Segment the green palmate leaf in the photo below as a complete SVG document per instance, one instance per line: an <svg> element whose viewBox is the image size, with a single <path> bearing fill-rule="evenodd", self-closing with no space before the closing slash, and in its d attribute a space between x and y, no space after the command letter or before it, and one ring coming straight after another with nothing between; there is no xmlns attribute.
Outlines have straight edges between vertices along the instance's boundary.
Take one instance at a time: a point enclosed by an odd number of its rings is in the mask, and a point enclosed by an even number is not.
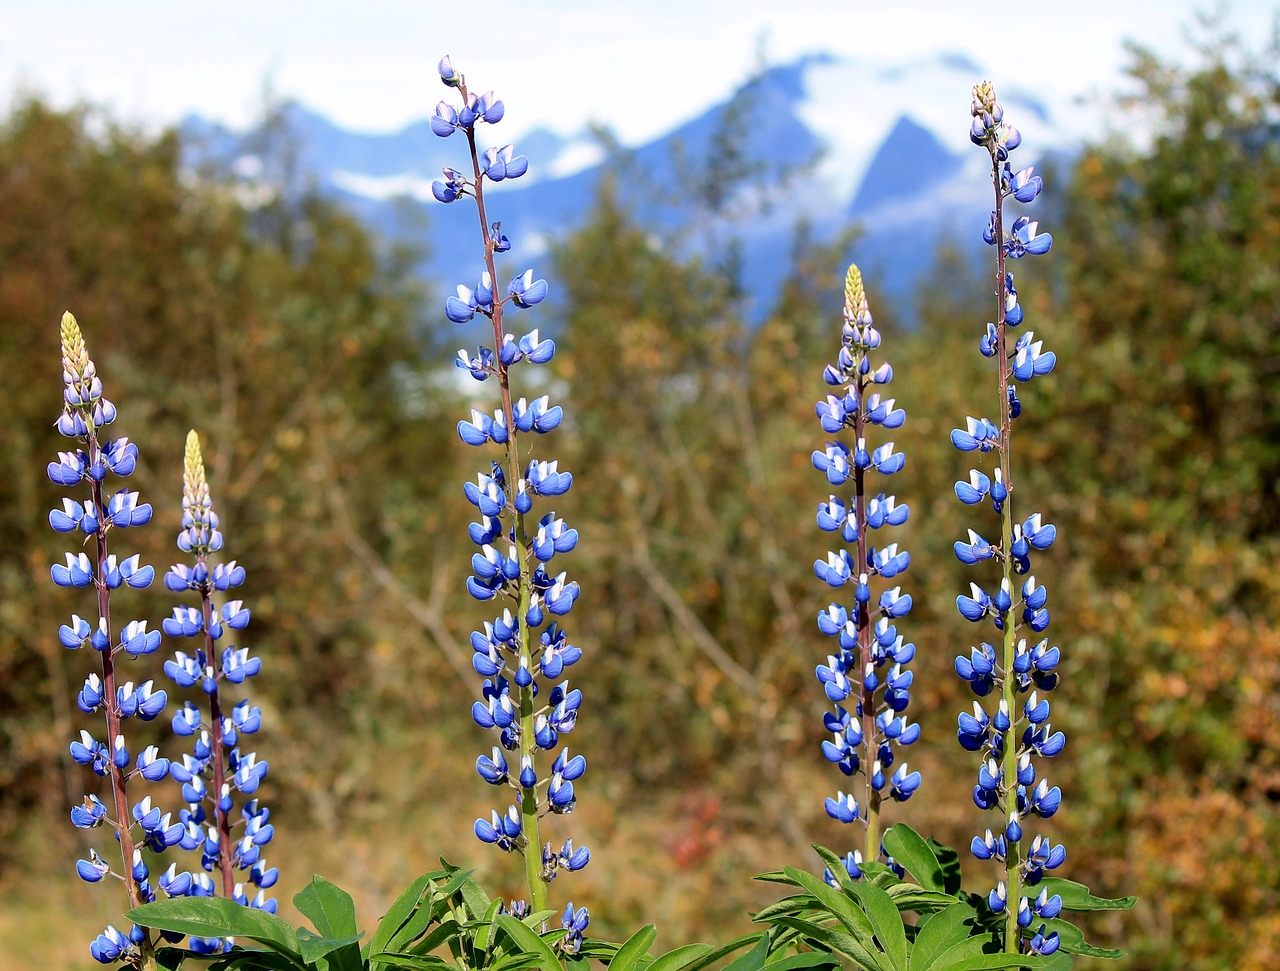
<svg viewBox="0 0 1280 971"><path fill-rule="evenodd" d="M242 950L238 947L232 953L220 956L208 966L210 971L297 971L299 965L285 956L266 950ZM183 957L191 958L190 951L178 951Z"/></svg>
<svg viewBox="0 0 1280 971"><path fill-rule="evenodd" d="M495 922L503 905L502 899L494 899L488 903L487 909L480 916L480 920L468 925L463 929L471 932L471 938L476 948L482 953L486 953L492 949L497 928Z"/></svg>
<svg viewBox="0 0 1280 971"><path fill-rule="evenodd" d="M1092 945L1085 941L1083 933L1078 927L1061 918L1057 918L1045 922L1046 928L1045 933L1057 932L1061 938L1060 950L1065 953L1097 958L1118 959L1125 956L1125 952L1120 949L1103 948ZM1039 927L1037 923L1032 927Z"/></svg>
<svg viewBox="0 0 1280 971"><path fill-rule="evenodd" d="M298 939L303 960L313 964L325 957L330 971L360 971L363 965L358 944L361 935L357 928L354 902L348 893L316 874L308 886L294 896L294 904L303 915L310 919L319 933L314 935L304 930L298 931Z"/></svg>
<svg viewBox="0 0 1280 971"><path fill-rule="evenodd" d="M815 844L810 844L822 861L824 865L836 878L842 886L851 881L843 861L836 853L828 848Z"/></svg>
<svg viewBox="0 0 1280 971"><path fill-rule="evenodd" d="M645 926L638 930L620 946L608 964L611 971L631 971L643 962L647 964L646 958L649 949L656 937L656 927L651 924Z"/></svg>
<svg viewBox="0 0 1280 971"><path fill-rule="evenodd" d="M298 941L301 955L304 962L314 966L320 959L335 955L327 963L331 971L360 971L363 965L356 945L360 939L360 935L354 935L338 938L311 934L306 928L298 930Z"/></svg>
<svg viewBox="0 0 1280 971"><path fill-rule="evenodd" d="M1081 912L1118 910L1128 910L1135 906L1138 898L1132 895L1120 898L1102 898L1094 896L1084 884L1064 879L1047 877L1040 882L1037 889L1047 889L1050 895L1057 894L1062 897L1064 911Z"/></svg>
<svg viewBox="0 0 1280 971"><path fill-rule="evenodd" d="M423 874L416 879L397 897L380 921L377 928L365 948L366 957L388 950L395 950L419 936L421 930L412 934L401 934L411 919L423 913L422 902L429 894L434 874ZM429 922L430 911L426 915Z"/></svg>
<svg viewBox="0 0 1280 971"><path fill-rule="evenodd" d="M912 971L920 971L932 967L932 962L950 948L970 938L975 914L967 903L957 902L930 916L919 924L912 950L910 965Z"/></svg>
<svg viewBox="0 0 1280 971"><path fill-rule="evenodd" d="M955 897L961 895L962 877L959 851L939 842L930 836L927 841L930 848L938 861L943 873L943 891Z"/></svg>
<svg viewBox="0 0 1280 971"><path fill-rule="evenodd" d="M888 971L882 961L884 956L869 937L865 944L853 935L810 921L788 916L777 917L777 923L796 929L811 946L847 957L864 971Z"/></svg>
<svg viewBox="0 0 1280 971"><path fill-rule="evenodd" d="M190 956L190 952L184 949L169 947L161 947L155 953L158 968L164 971L177 971L184 959Z"/></svg>
<svg viewBox="0 0 1280 971"><path fill-rule="evenodd" d="M917 913L932 913L948 907L957 902L956 896L946 892L922 889L913 884L900 883L889 887L885 891L892 900L899 911L913 911Z"/></svg>
<svg viewBox="0 0 1280 971"><path fill-rule="evenodd" d="M915 830L903 823L897 823L885 831L882 842L885 849L901 866L911 874L922 888L941 892L945 890L945 880L942 866L930 845Z"/></svg>
<svg viewBox="0 0 1280 971"><path fill-rule="evenodd" d="M233 936L258 942L291 959L300 967L301 961L296 932L290 925L273 914L254 908L245 907L229 899L217 897L186 897L152 902L129 912L124 916L140 925L200 937L218 937Z"/></svg>
<svg viewBox="0 0 1280 971"><path fill-rule="evenodd" d="M382 961L388 966L395 969L414 969L414 971L456 971L457 966L450 962L435 956L418 955L406 952L384 951L371 956L371 960Z"/></svg>
<svg viewBox="0 0 1280 971"><path fill-rule="evenodd" d="M767 934L761 936L756 945L747 953L737 958L726 967L723 971L759 971L763 968L769 952L769 938Z"/></svg>
<svg viewBox="0 0 1280 971"><path fill-rule="evenodd" d="M658 957L649 966L647 971L681 971L712 951L712 946L701 943L693 943L676 948Z"/></svg>
<svg viewBox="0 0 1280 971"><path fill-rule="evenodd" d="M478 883L468 875L457 888L467 909L472 917L480 918L489 911L491 903L490 899Z"/></svg>
<svg viewBox="0 0 1280 971"><path fill-rule="evenodd" d="M893 971L907 971L907 947L905 926L900 911L888 893L871 883L857 881L849 888L859 899L867 916L870 920L876 936L889 961Z"/></svg>
<svg viewBox="0 0 1280 971"><path fill-rule="evenodd" d="M538 967L542 960L542 955L534 954L521 951L515 951L487 965L488 971L521 971L525 969Z"/></svg>
<svg viewBox="0 0 1280 971"><path fill-rule="evenodd" d="M443 919L439 925L413 944L410 952L421 955L429 954L444 943L449 942L451 952L456 954L457 937L463 932L458 923L451 915ZM415 939L405 934L402 941L401 935L397 935L393 940L393 946L402 947L404 943Z"/></svg>
<svg viewBox="0 0 1280 971"><path fill-rule="evenodd" d="M833 955L820 952L809 952L778 958L775 953L765 964L764 971L802 971L802 969L822 969L822 971L832 971L840 967L839 962Z"/></svg>
<svg viewBox="0 0 1280 971"><path fill-rule="evenodd" d="M1016 969L1025 968L1034 971L1050 971L1046 959L1031 955L1009 955L997 953L971 956L951 962L942 963L932 966L933 971L1000 971L1000 969Z"/></svg>
<svg viewBox="0 0 1280 971"><path fill-rule="evenodd" d="M562 971L560 961L545 939L531 928L511 915L498 914L495 921L497 927L507 934L521 951L538 956L536 966L543 971Z"/></svg>
<svg viewBox="0 0 1280 971"><path fill-rule="evenodd" d="M780 914L795 914L814 909L815 901L811 895L804 894L786 897L764 908L753 915L753 921L763 923L771 921L774 917Z"/></svg>
<svg viewBox="0 0 1280 971"><path fill-rule="evenodd" d="M770 882L782 884L790 886L796 886L795 882L782 871L768 871L768 872L757 874L753 879L763 882Z"/></svg>
<svg viewBox="0 0 1280 971"><path fill-rule="evenodd" d="M818 903L843 924L845 928L868 948L874 947L873 940L875 932L869 916L845 894L833 889L822 880L807 872L785 867L784 871L813 896Z"/></svg>
<svg viewBox="0 0 1280 971"><path fill-rule="evenodd" d="M712 947L700 956L685 965L687 971L701 971L717 963L724 958L745 947L752 946L764 935L760 934L746 934L717 948Z"/></svg>
<svg viewBox="0 0 1280 971"><path fill-rule="evenodd" d="M354 902L349 894L316 874L310 884L293 897L294 904L303 915L309 918L320 935L333 938L358 934Z"/></svg>
<svg viewBox="0 0 1280 971"><path fill-rule="evenodd" d="M471 879L475 869L467 870L460 870L455 868L449 872L449 879L441 886L433 891L433 897L440 898L448 898L459 892Z"/></svg>

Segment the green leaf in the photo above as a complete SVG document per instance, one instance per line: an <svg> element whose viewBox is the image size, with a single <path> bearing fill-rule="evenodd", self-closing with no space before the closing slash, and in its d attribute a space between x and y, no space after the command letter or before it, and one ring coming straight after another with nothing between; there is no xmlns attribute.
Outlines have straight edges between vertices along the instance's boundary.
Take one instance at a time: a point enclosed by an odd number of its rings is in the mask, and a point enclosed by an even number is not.
<svg viewBox="0 0 1280 971"><path fill-rule="evenodd" d="M754 943L763 935L757 934L746 934L717 948L712 948L701 956L695 959L686 966L687 971L703 971L729 955L749 945L754 946Z"/></svg>
<svg viewBox="0 0 1280 971"><path fill-rule="evenodd" d="M801 912L814 906L814 900L809 894L789 896L770 905L753 915L753 921L763 923L771 921L777 914L792 914Z"/></svg>
<svg viewBox="0 0 1280 971"><path fill-rule="evenodd" d="M293 901L299 911L311 920L318 934L313 935L301 930L298 937L304 961L315 964L320 958L330 957L328 963L332 971L359 971L362 966L358 945L361 935L357 928L354 902L348 893L316 874L309 885L294 896Z"/></svg>
<svg viewBox="0 0 1280 971"><path fill-rule="evenodd" d="M959 902L935 913L920 923L913 946L910 964L912 971L922 971L931 967L931 962L954 945L969 939L973 925L974 912L967 903Z"/></svg>
<svg viewBox="0 0 1280 971"><path fill-rule="evenodd" d="M504 903L500 898L490 901L480 920L474 923L465 926L464 930L472 931L471 938L476 948L482 953L486 953L492 949L495 934L497 928L495 922Z"/></svg>
<svg viewBox="0 0 1280 971"><path fill-rule="evenodd" d="M1047 889L1050 896L1056 893L1062 897L1064 910L1074 912L1108 911L1115 910L1128 910L1135 906L1138 898L1132 895L1120 898L1102 898L1094 896L1085 885L1066 879L1047 877L1038 884L1039 888Z"/></svg>
<svg viewBox="0 0 1280 971"><path fill-rule="evenodd" d="M124 917L143 926L201 937L241 937L258 942L291 959L300 966L301 960L296 933L290 925L275 915L259 909L246 907L222 897L186 897L152 902L130 911Z"/></svg>
<svg viewBox="0 0 1280 971"><path fill-rule="evenodd" d="M747 953L737 958L726 967L723 971L759 971L763 968L769 952L769 941L768 934L763 934L757 944Z"/></svg>
<svg viewBox="0 0 1280 971"><path fill-rule="evenodd" d="M958 960L953 963L940 963L932 967L934 971L1001 971L1001 969L1031 969L1031 971L1044 971L1048 968L1045 959L1034 955L983 954Z"/></svg>
<svg viewBox="0 0 1280 971"><path fill-rule="evenodd" d="M456 965L439 957L418 955L406 952L390 951L382 951L371 955L369 960L387 963L394 962L393 967L397 969L405 968L417 971L456 971Z"/></svg>
<svg viewBox="0 0 1280 971"><path fill-rule="evenodd" d="M711 946L703 943L692 943L674 949L660 956L648 967L647 971L679 971L706 955L712 950Z"/></svg>
<svg viewBox="0 0 1280 971"><path fill-rule="evenodd" d="M536 965L544 971L563 971L560 962L555 953L540 935L521 921L508 914L497 914L495 921L497 926L512 939L518 948L527 953L537 955L539 959Z"/></svg>
<svg viewBox="0 0 1280 971"><path fill-rule="evenodd" d="M850 881L844 862L836 853L828 848L815 844L811 844L827 869L835 876L842 886Z"/></svg>
<svg viewBox="0 0 1280 971"><path fill-rule="evenodd" d="M962 877L959 851L938 841L931 836L927 841L942 869L944 878L943 890L954 897L960 896L962 887Z"/></svg>
<svg viewBox="0 0 1280 971"><path fill-rule="evenodd" d="M333 938L358 934L354 903L350 894L316 874L310 884L293 897L293 901L298 910L305 916L309 918L320 935Z"/></svg>
<svg viewBox="0 0 1280 971"><path fill-rule="evenodd" d="M880 959L884 956L877 947L874 952L852 935L809 921L794 917L782 916L777 919L777 923L796 928L808 942L819 948L844 955L865 971L886 971ZM872 947L875 943L868 940Z"/></svg>
<svg viewBox="0 0 1280 971"><path fill-rule="evenodd" d="M381 919L374 933L365 948L366 957L385 951L395 949L416 938L421 931L410 936L401 935L400 932L411 918L420 912L423 897L428 894L432 879L432 874L423 874L413 881L405 890L401 892Z"/></svg>
<svg viewBox="0 0 1280 971"><path fill-rule="evenodd" d="M155 953L158 968L164 971L176 971L182 963L190 954L188 950L172 947L160 947Z"/></svg>
<svg viewBox="0 0 1280 971"><path fill-rule="evenodd" d="M610 971L632 971L641 960L645 958L651 945L656 938L656 929L654 925L649 924L636 931L618 950L608 964Z"/></svg>
<svg viewBox="0 0 1280 971"><path fill-rule="evenodd" d="M451 916L447 916L440 924L414 943L411 949L412 953L423 955L428 954L447 941L455 939L462 933L462 929L456 920ZM451 950L455 953L453 945L456 941L451 943ZM413 939L406 936L405 943ZM400 934L395 940L400 940ZM397 944L401 948L404 944Z"/></svg>
<svg viewBox="0 0 1280 971"><path fill-rule="evenodd" d="M845 894L834 890L822 880L807 872L788 867L783 870L796 881L798 885L809 892L821 906L844 925L846 929L868 949L873 947L874 928L868 915ZM778 922L793 926L786 921L779 918Z"/></svg>
<svg viewBox="0 0 1280 971"><path fill-rule="evenodd" d="M246 949L237 946L230 954L219 956L209 967L209 971L297 971L299 965L284 956L268 950ZM188 958L192 957L189 951L178 952Z"/></svg>
<svg viewBox="0 0 1280 971"><path fill-rule="evenodd" d="M932 848L915 830L903 823L896 823L884 832L882 843L885 849L899 864L911 874L923 889L945 891L945 885L943 869Z"/></svg>
<svg viewBox="0 0 1280 971"><path fill-rule="evenodd" d="M781 958L768 960L764 966L764 971L802 971L802 969L835 969L840 967L838 960L831 954L812 951Z"/></svg>
<svg viewBox="0 0 1280 971"><path fill-rule="evenodd" d="M900 883L888 888L887 893L900 911L913 911L917 913L932 913L946 908L957 902L956 896L940 891L926 890L909 883Z"/></svg>
<svg viewBox="0 0 1280 971"><path fill-rule="evenodd" d="M907 971L907 947L905 927L901 913L888 893L873 884L856 880L849 888L859 899L893 971Z"/></svg>
<svg viewBox="0 0 1280 971"><path fill-rule="evenodd" d="M348 947L350 952L338 955L332 960L328 962L332 971L344 970L359 971L362 965L358 951L354 945L358 943L361 935L353 935L337 938L313 934L304 928L298 931L298 939L301 955L304 962L310 965L316 964L319 960Z"/></svg>
<svg viewBox="0 0 1280 971"><path fill-rule="evenodd" d="M1097 947L1086 942L1082 930L1060 917L1046 922L1046 935L1056 931L1061 938L1060 950L1069 954L1108 959L1118 959L1125 956L1124 950Z"/></svg>
<svg viewBox="0 0 1280 971"><path fill-rule="evenodd" d="M464 903L471 916L478 918L484 915L489 910L491 903L490 899L477 882L468 876L462 882L458 888Z"/></svg>

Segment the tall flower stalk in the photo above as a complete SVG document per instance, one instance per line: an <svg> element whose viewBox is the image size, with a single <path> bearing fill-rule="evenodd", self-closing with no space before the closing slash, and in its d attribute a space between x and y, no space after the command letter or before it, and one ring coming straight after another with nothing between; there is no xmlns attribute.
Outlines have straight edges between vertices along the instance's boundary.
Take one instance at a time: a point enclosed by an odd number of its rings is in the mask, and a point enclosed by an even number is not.
<svg viewBox="0 0 1280 971"><path fill-rule="evenodd" d="M97 883L110 874L123 880L131 909L155 898L142 849L159 853L179 840L183 827L151 804L149 795L131 804L137 779L159 783L171 768L155 746L148 746L133 760L126 744L124 723L133 717L150 722L163 712L168 696L150 680L136 684L122 675L121 663L156 653L162 636L140 619L122 625L119 635L113 634L112 593L121 587L146 588L154 579L154 568L140 564L138 554L122 558L109 551L111 530L143 525L151 519L152 508L126 487L111 491L112 480L129 476L137 466L138 450L127 438L105 439L102 431L116 419L116 408L106 397L75 318L67 312L60 323L64 408L55 425L60 433L77 444L48 465L48 475L55 484L68 488L87 486L89 499L63 498L62 508L50 512L49 523L57 532L84 536L78 552L67 552L65 564L51 567L53 583L65 587L94 589L96 610L86 618L75 615L59 631L60 642L69 649L89 648L97 653L101 670L88 675L76 701L82 712L102 715L107 733L103 742L84 729L70 747L72 758L106 781L106 799L92 793L70 811L72 823L83 830L109 826L118 841L121 857L116 867L92 849L76 870L86 882ZM155 969L155 938L149 930L134 925L126 935L109 925L89 946L92 956L101 963L125 962L144 969Z"/></svg>
<svg viewBox="0 0 1280 971"><path fill-rule="evenodd" d="M438 66L441 80L461 94L460 108L440 101L430 124L441 138L461 131L469 148L470 174L448 167L432 192L444 204L469 196L476 206L485 268L475 289L460 285L445 305L448 318L462 324L479 314L492 323L492 346L460 351L456 363L478 381L496 379L501 403L492 413L478 409L458 425L459 436L471 447L499 447L499 457L465 486L465 494L480 515L468 533L478 548L466 589L476 601L502 603L503 611L471 635L474 669L484 679L480 699L473 706L473 720L496 736L491 754L478 757L476 770L488 784L511 791L513 803L474 823L479 840L522 856L532 911L547 909L547 885L561 869L576 871L588 863L590 852L567 839L558 849L543 839L541 825L547 814L568 814L575 806L574 782L585 772L585 760L562 747L549 767L544 762L576 724L582 693L560 677L581 655L557 621L570 611L579 594L578 584L552 568L553 559L574 549L579 535L551 510L535 514L535 503L566 494L573 478L553 461L532 457L531 436L549 433L563 421L562 407L550 405L548 396L514 398L510 371L518 364L544 365L555 355L554 341L542 339L536 329L519 337L505 330L504 312L536 306L547 294L547 285L528 269L511 279L504 298L495 293L496 257L511 247L498 222L490 223L485 194L487 184L521 177L529 162L510 145L479 151L476 127L501 121L505 108L490 92L477 97L445 56ZM561 922L568 932L561 946L571 953L580 945L589 914L568 904Z"/></svg>
<svg viewBox="0 0 1280 971"><path fill-rule="evenodd" d="M876 860L881 852L881 808L886 797L905 802L921 784L920 772L908 772L905 762L893 770L898 748L916 742L921 731L905 717L913 674L906 668L916 651L897 631L895 622L911 611L911 597L891 582L908 567L911 557L894 542L876 545L878 534L906 523L909 508L877 488L875 475L890 476L903 468L906 458L895 450L893 441L868 445L867 435L875 426L888 431L903 425L906 412L875 389L890 384L893 372L888 362L871 363L882 339L872 320L859 269L851 264L846 277L842 343L835 363L826 366L823 380L837 391L816 404L817 416L825 434L850 433L853 444L831 440L811 457L814 467L825 474L829 486L841 491L817 506L817 526L842 544L814 564L815 574L831 588L853 587L853 603L831 604L817 616L820 632L837 640L836 650L815 673L834 709L823 717L830 737L822 743L823 755L847 777L861 776L862 785L825 800L826 813L842 823L864 823L863 849L849 852L843 862L851 878L860 877L862 860Z"/></svg>
<svg viewBox="0 0 1280 971"><path fill-rule="evenodd" d="M162 627L171 638L192 638L197 642L192 654L179 650L165 665L165 673L182 689L199 688L207 705L207 724L200 706L188 700L172 719L175 735L193 740L193 750L171 765L170 774L179 785L188 808L181 812L185 849L200 849L203 873L177 873L174 865L161 879L161 887L171 896L222 896L274 914L277 902L264 893L278 880L278 870L266 866L260 851L275 835L268 811L254 796L269 767L253 753L241 753L240 740L259 731L262 711L244 698L232 704L224 692L260 673L261 661L246 648L220 643L225 635L246 628L251 614L241 601L214 602L245 581L245 570L233 560L210 564L210 557L223 549L224 540L214 511L197 433L189 432L184 451L182 526L177 539L178 548L192 557L190 564L175 564L165 576L165 586L173 592L198 594L200 606L177 606ZM214 953L230 947L225 940L192 938L189 947L198 953ZM247 871L247 882L258 889L252 898L235 871ZM242 798L239 815L234 812L237 792Z"/></svg>
<svg viewBox="0 0 1280 971"><path fill-rule="evenodd" d="M1027 330L1011 342L1010 331L1024 322L1008 261L1048 252L1053 239L1023 214L1006 229L1004 207L1009 202L1031 204L1044 186L1031 168L1013 172L1007 157L1021 144L1021 134L1009 124L989 82L974 87L970 139L990 154L995 204L983 236L996 252L996 321L988 324L979 346L982 354L995 362L997 421L969 416L965 428L952 431L951 440L959 451L987 456L990 473L977 467L955 485L956 496L968 506L990 506L1000 537L994 544L973 529L953 550L965 565L991 564L996 570L994 590L972 582L970 595L957 597L958 610L967 621L993 624L997 636L956 659L955 668L980 700L958 718L961 747L983 757L972 798L979 809L999 815L993 826L971 841L974 856L999 863L1003 874L987 897L990 910L1005 917L1005 953L1053 954L1060 944L1057 932L1046 934L1044 921L1059 915L1062 898L1031 889L1065 860L1065 848L1027 831L1033 817L1048 818L1060 808L1061 791L1039 775L1039 762L1062 751L1066 737L1050 728L1048 694L1058 683L1059 648L1038 636L1048 627L1047 592L1031 573L1031 559L1053 543L1057 531L1036 512L1020 522L1014 517L1013 426L1022 409L1016 387L1052 371L1057 357Z"/></svg>

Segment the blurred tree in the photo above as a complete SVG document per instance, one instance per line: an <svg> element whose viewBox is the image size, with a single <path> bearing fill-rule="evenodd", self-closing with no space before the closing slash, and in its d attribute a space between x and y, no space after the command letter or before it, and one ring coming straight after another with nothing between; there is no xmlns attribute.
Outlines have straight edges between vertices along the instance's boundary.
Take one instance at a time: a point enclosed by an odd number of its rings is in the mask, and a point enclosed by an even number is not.
<svg viewBox="0 0 1280 971"><path fill-rule="evenodd" d="M1071 562L1063 645L1090 686L1069 701L1081 719L1071 747L1089 812L1068 823L1088 836L1086 868L1114 889L1124 887L1144 896L1132 967L1158 969L1267 968L1280 961L1280 896L1274 876L1280 855L1280 584L1275 567L1280 548L1280 103L1275 46L1256 56L1208 24L1190 69L1164 64L1142 48L1133 48L1135 92L1125 100L1127 136L1087 150L1076 165L1057 251L1069 304L1047 330L1060 352L1060 373L1028 417L1036 430L1028 450L1043 483L1063 498L1053 518L1064 523ZM1033 323L1045 310L1027 308Z"/></svg>
<svg viewBox="0 0 1280 971"><path fill-rule="evenodd" d="M153 138L118 128L87 109L59 114L31 101L15 109L0 137L0 362L9 384L0 404L6 439L0 483L0 703L6 711L0 736L0 819L5 830L18 827L31 808L57 820L85 783L78 776L55 790L46 784L62 771L82 659L57 647L55 620L74 608L47 583L57 544L43 522L58 493L41 472L57 448L57 322L64 308L77 312L111 396L120 406L120 432L139 442L143 461L136 485L157 510L157 522L135 537L146 560L162 570L172 557L179 510L182 436L194 425L206 440L214 494L231 550L253 577L255 613L249 634L263 654L274 764L287 769L272 777L332 825L347 803L367 809L371 786L394 793L379 813L410 800L362 756L387 692L405 711L434 711L466 662L443 622L419 564L433 555L433 531L456 491L451 474L458 452L449 423L407 420L407 411L429 415L454 394L426 379L420 351L431 335L417 315L422 293L397 252L392 273L372 239L353 219L311 193L194 174L183 168L179 141L171 133ZM156 624L172 607L162 587L141 595L139 612ZM0 856L17 846L0 832Z"/></svg>

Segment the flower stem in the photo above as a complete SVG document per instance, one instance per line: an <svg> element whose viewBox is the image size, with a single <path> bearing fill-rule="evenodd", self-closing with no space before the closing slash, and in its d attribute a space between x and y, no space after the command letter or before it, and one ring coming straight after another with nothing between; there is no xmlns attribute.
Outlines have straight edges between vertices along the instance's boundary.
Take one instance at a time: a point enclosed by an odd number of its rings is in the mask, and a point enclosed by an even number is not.
<svg viewBox="0 0 1280 971"><path fill-rule="evenodd" d="M877 860L880 853L879 817L882 795L872 786L872 768L877 756L874 689L867 687L867 676L872 657L871 644L872 633L870 604L857 603L857 619L858 667L863 746L863 774L865 782L864 818L866 826L863 856L864 860ZM868 551L865 483L866 469L857 466L854 472L856 521L858 525L856 563L859 573L866 568ZM859 405L854 414L854 428L855 444L861 443L865 434L865 399L868 382L859 368L856 384Z"/></svg>
<svg viewBox="0 0 1280 971"><path fill-rule="evenodd" d="M107 645L101 652L103 675L103 695L108 737L106 743L110 753L114 754L115 741L121 734L121 719L117 701L117 692L110 619L110 594L104 580L107 570L107 533L111 519L106 513L100 480L90 479L91 496L97 519L95 584L100 618ZM116 827L123 863L123 877L132 910L143 903L138 884L133 875L133 860L136 847L133 839L124 770L112 763L109 773ZM145 971L152 971L156 967L150 936L146 935L138 947L140 952L139 965ZM89 436L88 453L90 468L100 459L101 450L96 433Z"/></svg>
<svg viewBox="0 0 1280 971"><path fill-rule="evenodd" d="M492 322L495 360L504 416L508 430L505 457L507 486L513 496L520 479L519 437L514 419L508 366L500 359L503 340L502 303L498 295L494 240L490 233L483 195L483 174L476 145L474 129L467 129L466 133L473 169L474 180L473 189L484 247L485 266L493 292ZM535 912L547 909L547 886L542 877L542 846L536 788L521 791L520 806L524 844L521 848L531 910ZM524 560L519 581L516 641L521 669L533 669L532 649L526 618L533 596L531 574L528 558L531 546L523 515L512 504L515 540ZM518 688L521 761L536 754L534 693L531 685ZM467 94L464 86L461 92L465 101Z"/></svg>
<svg viewBox="0 0 1280 971"><path fill-rule="evenodd" d="M222 795L226 780L226 756L223 741L223 718L218 689L215 681L215 689L209 696L211 725L210 738L215 825L219 836L219 849L218 862L224 898L231 899L235 896L235 882L231 846L231 822L229 813L222 808ZM213 610L206 584L201 589L206 662L211 667L214 663L215 642L210 632L213 617Z"/></svg>
<svg viewBox="0 0 1280 971"><path fill-rule="evenodd" d="M1005 291L1006 269L1002 210L1001 165L993 149L993 185L995 193L994 239L997 255L997 317L996 324L997 342L996 357L999 375L1000 455L1001 475L1008 491L1001 513L1002 582L1012 598L1016 580L1014 559L1011 554L1013 542L1013 488L1011 477L1012 415L1008 397L1012 371L1006 343L1007 332ZM1016 649L1014 607L1010 606L1004 620L1002 665L1003 669L1002 698L1012 725L1005 734L1002 771L1002 825L1007 826L1011 813L1017 810L1018 767L1017 722L1017 681L1013 674ZM1006 839L1005 877L1006 899L1004 952L1011 955L1021 953L1021 929L1017 923L1021 893L1021 842Z"/></svg>

